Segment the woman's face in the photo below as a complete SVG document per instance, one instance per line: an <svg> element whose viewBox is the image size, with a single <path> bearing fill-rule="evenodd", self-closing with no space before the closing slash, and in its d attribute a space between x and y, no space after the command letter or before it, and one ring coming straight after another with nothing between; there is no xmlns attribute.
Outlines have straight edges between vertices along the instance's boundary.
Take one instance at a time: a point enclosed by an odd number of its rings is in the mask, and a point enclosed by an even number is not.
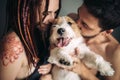
<svg viewBox="0 0 120 80"><path fill-rule="evenodd" d="M42 23L42 27L46 27L48 25L53 22L56 16L56 14L59 8L59 0L49 0L49 2L47 6L48 8L48 10L46 10L46 0L43 0L42 7L42 21L43 19ZM39 19L38 20L39 22Z"/></svg>

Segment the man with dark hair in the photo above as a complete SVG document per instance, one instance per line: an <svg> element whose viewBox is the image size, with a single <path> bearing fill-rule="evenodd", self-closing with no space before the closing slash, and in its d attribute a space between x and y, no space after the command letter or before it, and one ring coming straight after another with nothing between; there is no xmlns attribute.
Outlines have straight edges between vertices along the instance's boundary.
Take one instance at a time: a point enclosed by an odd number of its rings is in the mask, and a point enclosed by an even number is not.
<svg viewBox="0 0 120 80"><path fill-rule="evenodd" d="M116 27L120 26L120 1L118 0L84 0L84 2L82 6L78 8L78 18L77 22L80 29L81 29L81 33L85 39L87 44L90 48L92 50L102 56L103 56L103 58L111 63L113 68L115 71L114 75L112 76L108 76L101 79L102 80L120 80L120 63L119 65L120 57L120 45L119 43L111 34ZM77 60L74 64L73 68L69 70L71 70L79 74L83 79L84 80L100 80L96 77L97 71L97 70L88 69L87 66L86 68L82 62L82 61ZM76 49L78 53L79 52L80 53L81 52Z"/></svg>

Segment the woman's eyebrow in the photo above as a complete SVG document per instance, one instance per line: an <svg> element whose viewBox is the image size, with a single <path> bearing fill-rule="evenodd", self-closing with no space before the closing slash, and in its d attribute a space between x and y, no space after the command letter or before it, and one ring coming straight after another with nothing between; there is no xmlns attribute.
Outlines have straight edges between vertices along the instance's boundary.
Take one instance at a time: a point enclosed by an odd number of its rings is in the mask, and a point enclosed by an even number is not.
<svg viewBox="0 0 120 80"><path fill-rule="evenodd" d="M45 12L50 12L50 13L54 11L51 10L49 10ZM59 11L59 10L58 8L55 12L55 13Z"/></svg>

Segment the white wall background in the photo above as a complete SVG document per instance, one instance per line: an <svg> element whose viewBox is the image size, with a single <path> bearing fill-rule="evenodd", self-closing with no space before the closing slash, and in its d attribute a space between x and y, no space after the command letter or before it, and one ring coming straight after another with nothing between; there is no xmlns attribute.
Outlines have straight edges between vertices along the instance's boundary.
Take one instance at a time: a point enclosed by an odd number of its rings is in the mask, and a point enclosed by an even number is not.
<svg viewBox="0 0 120 80"><path fill-rule="evenodd" d="M64 16L68 14L69 13L73 12L77 13L77 10L79 6L82 6L80 5L84 2L81 0L60 0L63 2L61 3L62 7L59 15L62 16Z"/></svg>

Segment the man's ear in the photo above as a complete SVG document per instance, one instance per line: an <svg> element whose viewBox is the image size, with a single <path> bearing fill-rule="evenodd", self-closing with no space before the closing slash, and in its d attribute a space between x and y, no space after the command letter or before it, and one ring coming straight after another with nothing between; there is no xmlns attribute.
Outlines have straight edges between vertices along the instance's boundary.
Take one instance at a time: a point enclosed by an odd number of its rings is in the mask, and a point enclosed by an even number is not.
<svg viewBox="0 0 120 80"><path fill-rule="evenodd" d="M108 29L110 30L106 30L102 32L103 35L110 34L113 32L113 29Z"/></svg>
<svg viewBox="0 0 120 80"><path fill-rule="evenodd" d="M108 34L110 34L115 30L111 29L108 29L110 30L106 30L107 35Z"/></svg>

